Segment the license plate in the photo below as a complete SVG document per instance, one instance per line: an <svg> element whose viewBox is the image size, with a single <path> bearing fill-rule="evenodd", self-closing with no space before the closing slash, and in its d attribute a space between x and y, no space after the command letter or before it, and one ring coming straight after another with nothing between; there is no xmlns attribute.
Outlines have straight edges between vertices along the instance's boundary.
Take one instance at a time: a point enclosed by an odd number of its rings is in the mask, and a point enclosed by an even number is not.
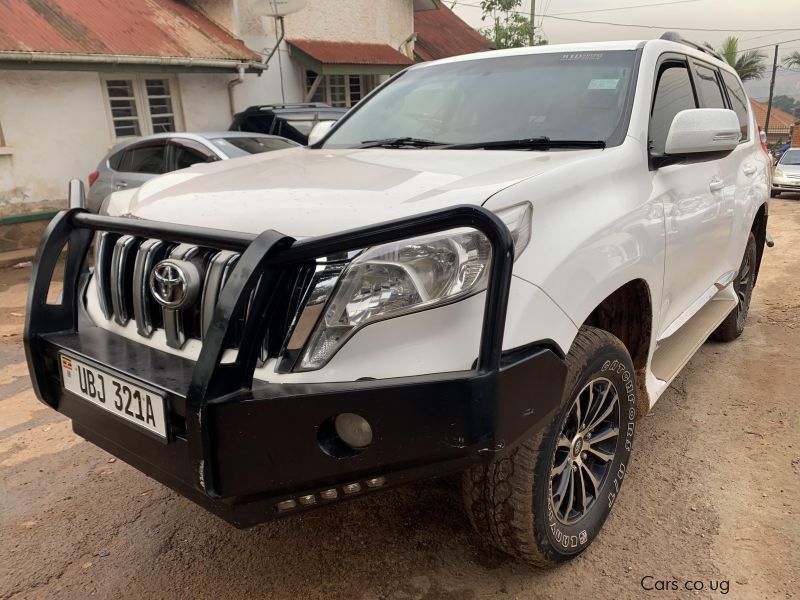
<svg viewBox="0 0 800 600"><path fill-rule="evenodd" d="M166 440L167 434L164 397L158 394L119 378L107 372L88 365L70 356L60 354L63 387L74 394Z"/></svg>

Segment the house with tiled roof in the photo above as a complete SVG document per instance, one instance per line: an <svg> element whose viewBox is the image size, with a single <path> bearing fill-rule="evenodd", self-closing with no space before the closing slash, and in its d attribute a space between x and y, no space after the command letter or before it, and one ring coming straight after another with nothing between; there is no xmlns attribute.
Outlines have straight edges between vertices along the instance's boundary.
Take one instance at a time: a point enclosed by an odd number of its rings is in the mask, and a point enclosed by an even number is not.
<svg viewBox="0 0 800 600"><path fill-rule="evenodd" d="M426 61L485 51L493 48L492 43L476 30L461 19L445 5L442 4L435 8L414 11L414 30L416 34L414 49L414 55L417 60Z"/></svg>
<svg viewBox="0 0 800 600"><path fill-rule="evenodd" d="M295 3L302 8L280 20L268 15L269 0L0 0L0 251L35 245L46 220L66 205L67 182L72 178L86 179L111 146L124 139L157 132L227 130L233 113L252 105L317 101L343 107L352 106L381 82L414 62L415 12L438 9L440 0L310 0Z"/></svg>
<svg viewBox="0 0 800 600"><path fill-rule="evenodd" d="M770 112L770 118L767 142L770 146L783 144L789 141L797 119L792 115L773 106ZM757 123L760 130L765 130L766 118L768 107L766 103L761 102L751 99L751 106Z"/></svg>

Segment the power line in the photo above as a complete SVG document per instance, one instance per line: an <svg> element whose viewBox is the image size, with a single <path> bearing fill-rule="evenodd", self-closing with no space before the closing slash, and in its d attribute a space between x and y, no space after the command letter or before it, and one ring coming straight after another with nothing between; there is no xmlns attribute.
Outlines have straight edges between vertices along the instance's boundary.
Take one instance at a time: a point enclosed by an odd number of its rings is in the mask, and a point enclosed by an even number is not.
<svg viewBox="0 0 800 600"><path fill-rule="evenodd" d="M601 21L577 19L552 15L546 15L545 18L574 22L612 26L635 28L665 30L699 31L704 32L728 32L732 31L743 32L781 32L800 31L800 29L796 28L768 29L743 29L729 28L721 29L674 26L646 25L620 23Z"/></svg>
<svg viewBox="0 0 800 600"><path fill-rule="evenodd" d="M800 38L796 38L794 39L769 43L758 46L737 50L737 53L741 53L746 51L775 46L776 45L781 45L797 41L800 41Z"/></svg>
<svg viewBox="0 0 800 600"><path fill-rule="evenodd" d="M783 33L793 31L800 31L800 28L753 29L723 28L725 29L711 28L705 28L674 26L650 25L623 23L582 19L578 19L557 15L566 13L561 13L549 15L538 13L534 16L558 20L589 24L657 30L675 30L709 32L719 32L723 33L733 31L737 32L770 33ZM461 2L460 6L468 6L476 8L481 8L480 4ZM528 16L529 14L523 11L513 10L509 10L511 12ZM767 44L763 47L769 46L775 44ZM676 3L678 2L669 2L666 4ZM641 8L645 5L639 5Z"/></svg>
<svg viewBox="0 0 800 600"><path fill-rule="evenodd" d="M553 13L556 16L581 14L627 10L645 8L663 6L681 4L699 2L704 0L674 0L672 1L668 1L648 4L625 6L612 8L598 9Z"/></svg>

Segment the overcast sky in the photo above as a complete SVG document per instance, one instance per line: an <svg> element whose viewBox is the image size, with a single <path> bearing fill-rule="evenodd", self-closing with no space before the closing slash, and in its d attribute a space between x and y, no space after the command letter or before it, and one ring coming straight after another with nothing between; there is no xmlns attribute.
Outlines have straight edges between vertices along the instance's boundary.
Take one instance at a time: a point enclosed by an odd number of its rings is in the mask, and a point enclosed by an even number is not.
<svg viewBox="0 0 800 600"><path fill-rule="evenodd" d="M552 16L537 19L537 27L540 21L543 33L552 44L588 41L658 38L664 31L675 30L688 39L698 42L709 42L717 48L728 35L737 35L740 41L740 49L786 41L780 46L779 59L795 50L800 50L800 0L536 0L536 13ZM456 0L454 11L463 19L475 27L482 27L480 0ZM776 80L776 94L790 94L800 96L800 73L792 73L779 69ZM769 78L747 84L749 93L756 98L767 97ZM555 15L565 18L651 26L656 29L588 23L554 19ZM773 46L760 49L768 56L771 67ZM686 27L723 30L719 31L690 31ZM523 10L529 11L531 0L523 0ZM795 29L775 32L737 30L772 30L793 28ZM648 4L664 4L659 6L631 8ZM452 7L454 0L443 0Z"/></svg>

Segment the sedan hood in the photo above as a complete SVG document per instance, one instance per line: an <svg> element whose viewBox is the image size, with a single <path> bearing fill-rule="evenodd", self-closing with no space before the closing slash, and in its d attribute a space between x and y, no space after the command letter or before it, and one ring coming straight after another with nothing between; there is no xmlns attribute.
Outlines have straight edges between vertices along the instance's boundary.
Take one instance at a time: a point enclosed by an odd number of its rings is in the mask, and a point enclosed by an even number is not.
<svg viewBox="0 0 800 600"><path fill-rule="evenodd" d="M109 214L253 233L274 229L296 238L326 234L460 204L482 205L493 194L522 180L590 158L602 150L532 152L517 151L398 149L321 150L298 148L196 166L151 180L134 192L112 196L107 210Z"/></svg>

